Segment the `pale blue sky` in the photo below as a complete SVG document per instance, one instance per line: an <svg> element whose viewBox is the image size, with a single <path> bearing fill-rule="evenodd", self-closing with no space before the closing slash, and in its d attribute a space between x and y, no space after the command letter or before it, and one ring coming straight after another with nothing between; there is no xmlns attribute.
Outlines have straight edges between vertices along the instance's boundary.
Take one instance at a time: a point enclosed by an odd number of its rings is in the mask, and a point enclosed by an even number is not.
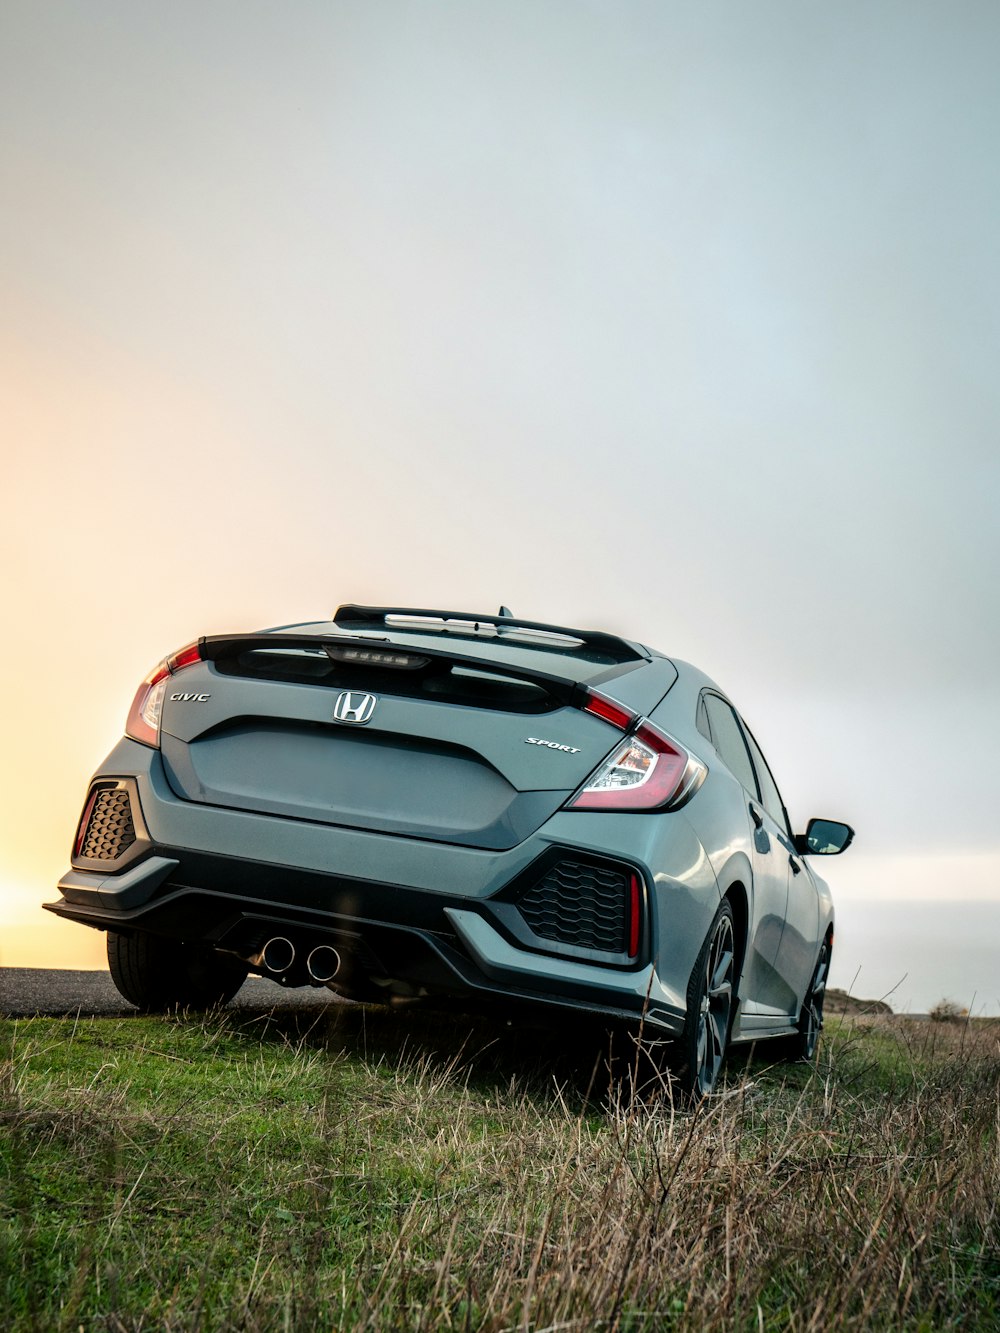
<svg viewBox="0 0 1000 1333"><path fill-rule="evenodd" d="M6 651L12 878L36 896L58 876L86 777L113 739L137 678L158 656L200 633L326 614L340 599L452 605L618 629L699 664L729 690L763 740L796 821L823 812L855 822L859 843L828 875L850 897L974 897L1000 903L998 597L1000 202L999 10L994 4L626 3L21 3L0 9L0 406L7 446L10 644ZM29 811L22 775L45 785L55 764L62 784L46 812ZM58 657L40 662L9 650L45 637L62 624ZM885 868L906 853L907 883Z"/></svg>

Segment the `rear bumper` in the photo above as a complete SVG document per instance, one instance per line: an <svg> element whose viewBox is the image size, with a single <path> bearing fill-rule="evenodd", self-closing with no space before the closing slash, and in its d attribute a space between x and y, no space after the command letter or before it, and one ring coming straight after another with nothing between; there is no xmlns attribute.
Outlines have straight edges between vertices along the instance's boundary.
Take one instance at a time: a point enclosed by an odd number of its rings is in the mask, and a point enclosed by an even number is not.
<svg viewBox="0 0 1000 1333"><path fill-rule="evenodd" d="M276 876L273 867L209 855L180 854L180 858L155 854L118 878L71 870L60 882L62 899L45 906L55 914L93 927L119 932L144 931L182 940L198 940L248 959L276 934L291 939L301 959L318 944L332 945L344 960L338 978L350 990L353 978L403 982L415 993L485 1003L572 1010L616 1020L644 1020L657 1029L678 1033L681 1017L663 1004L651 963L623 971L520 948L491 917L488 904L371 883L355 884L337 877L287 869ZM212 887L177 882L198 878Z"/></svg>
<svg viewBox="0 0 1000 1333"><path fill-rule="evenodd" d="M300 950L331 943L344 959L343 983L350 988L352 974L402 980L417 993L585 1012L613 1019L638 1020L673 1035L682 1029L689 952L701 942L672 933L670 958L660 948L660 897L669 879L636 851L631 820L619 854L606 838L615 817L601 816L597 839L587 816L559 815L533 836L508 851L482 851L180 801L167 784L157 751L124 739L103 766L99 778L125 777L137 796L137 840L122 868L79 863L60 880L61 900L45 905L56 914L92 927L124 933L141 930L185 941L199 940L250 958L273 935L287 936ZM623 965L556 942L531 938L511 909L511 889L555 856L614 857L640 872L647 896L644 950L633 965ZM677 880L678 909L688 889Z"/></svg>

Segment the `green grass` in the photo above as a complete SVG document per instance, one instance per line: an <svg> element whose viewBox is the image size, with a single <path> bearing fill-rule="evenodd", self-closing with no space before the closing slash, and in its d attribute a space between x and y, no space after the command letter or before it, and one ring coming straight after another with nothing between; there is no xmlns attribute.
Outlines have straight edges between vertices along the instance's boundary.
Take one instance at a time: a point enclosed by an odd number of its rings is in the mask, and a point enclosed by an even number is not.
<svg viewBox="0 0 1000 1333"><path fill-rule="evenodd" d="M644 1088L635 1096L627 1055L610 1084L601 1039L427 1014L336 1006L250 1021L231 1012L200 1018L5 1021L0 1026L0 1329L138 1330L489 1329L990 1329L1000 1327L1000 1251L998 1247L1000 1024L921 1024L892 1019L829 1027L815 1067L732 1061L725 1090L695 1114L673 1107L668 1083L642 1062Z"/></svg>

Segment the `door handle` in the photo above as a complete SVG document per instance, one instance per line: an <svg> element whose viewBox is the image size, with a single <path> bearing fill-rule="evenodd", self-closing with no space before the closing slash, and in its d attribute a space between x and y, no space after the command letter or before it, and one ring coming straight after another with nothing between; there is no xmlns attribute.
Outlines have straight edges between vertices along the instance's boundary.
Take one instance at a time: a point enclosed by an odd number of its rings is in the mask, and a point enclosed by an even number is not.
<svg viewBox="0 0 1000 1333"><path fill-rule="evenodd" d="M752 802L749 805L749 810L754 824L757 829L763 828L763 815Z"/></svg>
<svg viewBox="0 0 1000 1333"><path fill-rule="evenodd" d="M801 866L794 856L789 855L789 864L794 874L797 875L801 873Z"/></svg>

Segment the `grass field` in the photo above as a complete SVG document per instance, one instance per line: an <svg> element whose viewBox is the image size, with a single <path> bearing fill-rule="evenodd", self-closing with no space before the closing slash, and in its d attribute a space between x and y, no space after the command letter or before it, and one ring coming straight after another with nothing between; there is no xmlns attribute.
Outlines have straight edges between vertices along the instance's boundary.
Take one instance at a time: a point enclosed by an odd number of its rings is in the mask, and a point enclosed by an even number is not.
<svg viewBox="0 0 1000 1333"><path fill-rule="evenodd" d="M9 1020L0 1025L0 1328L7 1330L125 1330L512 1329L983 1329L1000 1328L1000 1092L1000 1023L942 1024L882 1017L829 1023L816 1066L786 1067L755 1059L730 1065L725 1090L696 1113L673 1108L665 1082L634 1096L625 1055L611 1085L601 1038L406 1012L333 1006L252 1021L234 1014L160 1019Z"/></svg>

